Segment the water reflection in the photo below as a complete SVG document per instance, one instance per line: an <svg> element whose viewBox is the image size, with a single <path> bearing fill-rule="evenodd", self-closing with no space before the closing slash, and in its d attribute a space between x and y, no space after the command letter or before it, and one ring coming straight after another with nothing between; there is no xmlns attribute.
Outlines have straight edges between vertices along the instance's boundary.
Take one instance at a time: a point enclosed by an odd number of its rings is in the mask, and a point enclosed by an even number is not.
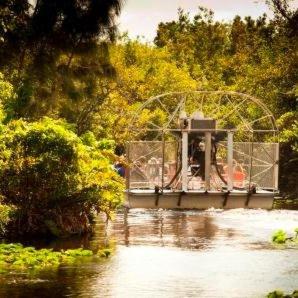
<svg viewBox="0 0 298 298"><path fill-rule="evenodd" d="M196 213L190 213L178 211L165 211L161 210L157 211L150 210L146 211L142 210L133 210L135 211L124 212L118 215L116 221L112 224L111 233L118 241L119 244L123 244L127 246L132 245L145 245L147 244L161 246L174 246L193 249L208 248L211 244L211 240L215 237L219 230L217 226L214 222L214 218L210 216L200 216ZM234 232L230 231L230 236L232 236Z"/></svg>
<svg viewBox="0 0 298 298"><path fill-rule="evenodd" d="M112 257L102 262L92 262L80 265L64 266L53 272L45 272L37 276L20 275L13 272L8 276L0 276L0 297L264 297L266 293L278 288L291 293L298 285L298 249L279 249L270 244L270 236L275 229L282 228L291 233L298 224L298 211L230 210L232 211L212 210L202 212L196 211L131 210L127 212L119 212L114 222L105 227L105 219L98 218L94 235L90 238L73 239L48 243L46 245L57 249L82 245L94 249L114 240L117 240L117 249Z"/></svg>

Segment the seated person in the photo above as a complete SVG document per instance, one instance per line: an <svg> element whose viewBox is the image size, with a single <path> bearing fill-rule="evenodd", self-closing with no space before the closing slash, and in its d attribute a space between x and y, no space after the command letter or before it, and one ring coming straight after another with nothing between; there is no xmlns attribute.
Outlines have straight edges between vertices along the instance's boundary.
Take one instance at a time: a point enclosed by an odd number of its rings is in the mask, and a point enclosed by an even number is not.
<svg viewBox="0 0 298 298"><path fill-rule="evenodd" d="M190 164L193 165L191 168L192 175L196 176L200 176L204 181L205 179L205 146L204 142L200 141L202 142L196 144L196 147L194 147L190 160Z"/></svg>
<svg viewBox="0 0 298 298"><path fill-rule="evenodd" d="M114 168L119 175L124 178L125 176L125 170L124 166L121 162L117 162L114 166Z"/></svg>

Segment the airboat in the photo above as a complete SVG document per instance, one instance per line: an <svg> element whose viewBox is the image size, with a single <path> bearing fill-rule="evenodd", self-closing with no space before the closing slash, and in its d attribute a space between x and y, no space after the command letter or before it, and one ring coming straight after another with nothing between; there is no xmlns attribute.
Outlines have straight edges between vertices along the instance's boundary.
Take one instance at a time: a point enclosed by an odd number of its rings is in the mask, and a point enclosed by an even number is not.
<svg viewBox="0 0 298 298"><path fill-rule="evenodd" d="M126 155L129 166L126 172L126 203L129 208L162 208L199 209L218 208L222 209L245 208L253 208L272 209L274 197L278 194L278 166L279 154L278 131L274 117L265 104L259 99L246 94L228 91L192 91L188 92L172 92L153 97L144 102L132 118L128 128L132 138L127 144Z"/></svg>

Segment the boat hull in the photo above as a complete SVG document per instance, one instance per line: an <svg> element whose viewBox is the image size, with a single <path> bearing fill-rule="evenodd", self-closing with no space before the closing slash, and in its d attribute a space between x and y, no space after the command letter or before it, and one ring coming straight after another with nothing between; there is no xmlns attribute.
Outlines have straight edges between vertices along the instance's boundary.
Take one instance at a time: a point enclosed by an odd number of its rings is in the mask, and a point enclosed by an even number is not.
<svg viewBox="0 0 298 298"><path fill-rule="evenodd" d="M154 209L158 208L167 209L198 209L202 210L211 208L222 209L230 209L241 208L256 209L258 208L271 210L272 208L275 194L271 192L261 192L250 194L243 192L234 191L229 193L225 192L170 192L156 193L144 190L143 191L131 192L126 192L126 197L125 206L129 208L145 208Z"/></svg>

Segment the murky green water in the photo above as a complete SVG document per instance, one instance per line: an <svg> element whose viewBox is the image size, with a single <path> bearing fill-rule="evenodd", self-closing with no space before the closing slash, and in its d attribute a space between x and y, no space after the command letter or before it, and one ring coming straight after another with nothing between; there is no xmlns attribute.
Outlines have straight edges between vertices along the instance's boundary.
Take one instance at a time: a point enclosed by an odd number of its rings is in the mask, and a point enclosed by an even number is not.
<svg viewBox="0 0 298 298"><path fill-rule="evenodd" d="M298 224L298 211L233 210L229 211L211 210L202 212L196 211L130 210L128 214L119 213L114 222L109 224L105 234L102 221L98 220L95 235L89 239L76 239L46 243L36 243L40 246L54 247L56 249L84 246L94 248L114 239L117 243L115 254L110 258L102 262L94 262L77 265L65 266L54 272L45 272L37 276L31 276L12 272L8 275L0 277L0 297L180 297L265 297L266 293L279 288L289 293L298 288L298 248L280 249L270 244L270 237L273 231L280 228L291 233Z"/></svg>

